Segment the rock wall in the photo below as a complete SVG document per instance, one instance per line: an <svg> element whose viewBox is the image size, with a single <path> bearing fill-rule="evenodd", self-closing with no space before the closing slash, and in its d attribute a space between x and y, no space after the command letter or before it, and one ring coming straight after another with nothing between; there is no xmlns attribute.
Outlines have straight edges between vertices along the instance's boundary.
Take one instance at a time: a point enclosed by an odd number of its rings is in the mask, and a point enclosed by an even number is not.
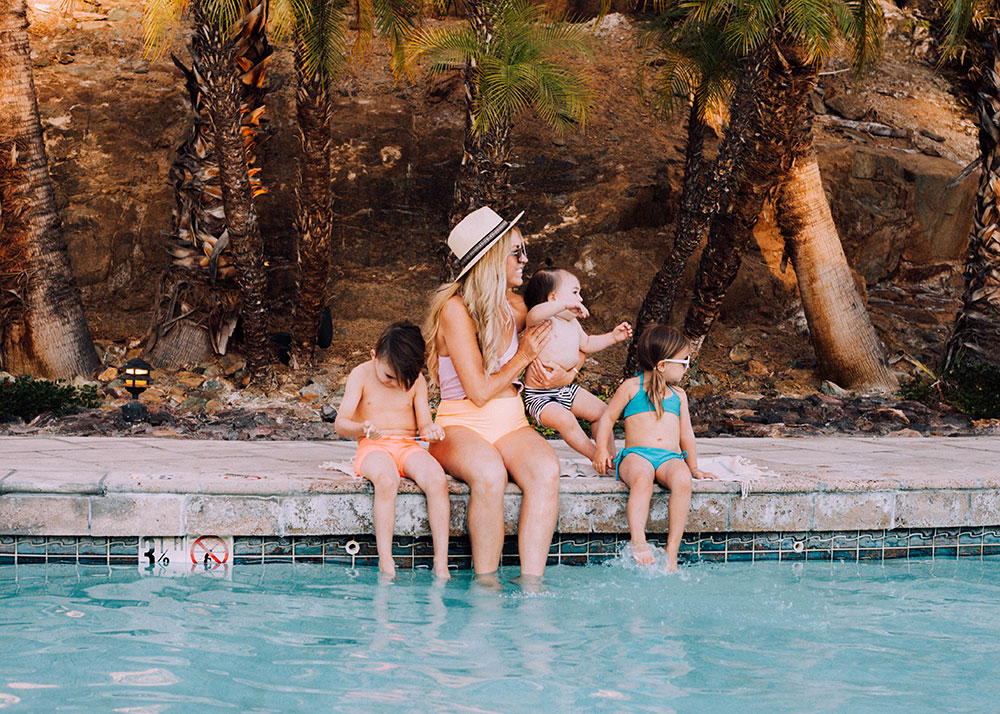
<svg viewBox="0 0 1000 714"><path fill-rule="evenodd" d="M159 273L166 267L165 234L170 228L173 198L166 173L187 127L189 111L180 75L167 58L143 60L140 31L141 4L133 0L104 3L99 19L36 22L32 37L36 82L48 149L71 255L96 331L142 333ZM600 32L592 72L598 90L587 126L577 133L559 137L530 116L516 127L512 175L535 261L577 266L597 317L609 324L633 315L650 278L668 253L679 196L684 122L659 119L634 91L634 70L639 57L629 19L616 15L610 31ZM378 54L339 84L334 113L335 281L363 269L395 265L426 268L425 291L434 284L434 255L445 233L463 123L461 90L455 76L399 82L386 72L384 54ZM868 285L895 277L900 263L959 260L967 242L975 179L953 188L947 184L962 168L956 161L866 144L820 132L816 141L827 191L849 260ZM274 89L267 115L271 134L262 151L262 174L271 191L258 202L270 257L272 289L278 313L287 304L294 279L294 189L295 181L294 80L289 49L279 47L270 74ZM794 274L780 269L782 249L769 216L764 215L742 271L727 300L724 315L782 316L794 302ZM183 31L174 41L173 52L187 57ZM343 300L351 299L349 286L333 290Z"/></svg>

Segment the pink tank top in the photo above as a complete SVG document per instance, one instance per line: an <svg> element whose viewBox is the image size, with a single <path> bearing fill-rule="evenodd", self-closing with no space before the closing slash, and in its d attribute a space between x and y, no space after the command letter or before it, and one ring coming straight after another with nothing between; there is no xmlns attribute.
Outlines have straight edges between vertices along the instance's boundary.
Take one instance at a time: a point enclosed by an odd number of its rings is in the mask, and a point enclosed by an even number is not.
<svg viewBox="0 0 1000 714"><path fill-rule="evenodd" d="M449 356L440 356L438 363L438 375L442 400L456 400L465 399L467 396L462 386L452 361ZM517 351L518 345L516 330L509 346L498 362L501 367L511 360Z"/></svg>

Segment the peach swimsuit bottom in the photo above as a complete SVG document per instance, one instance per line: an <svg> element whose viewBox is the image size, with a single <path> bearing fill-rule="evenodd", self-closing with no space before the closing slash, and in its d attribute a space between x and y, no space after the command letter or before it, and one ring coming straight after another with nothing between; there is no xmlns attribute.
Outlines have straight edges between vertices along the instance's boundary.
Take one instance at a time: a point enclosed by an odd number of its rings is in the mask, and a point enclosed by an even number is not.
<svg viewBox="0 0 1000 714"><path fill-rule="evenodd" d="M358 476L362 476L362 466L365 458L374 452L383 452L388 454L393 460L401 477L405 476L403 469L405 461L416 452L427 452L424 448L416 442L415 437L402 435L385 435L376 440L365 437L360 439L354 463L355 472Z"/></svg>
<svg viewBox="0 0 1000 714"><path fill-rule="evenodd" d="M491 444L495 444L500 439L518 429L529 426L525 414L523 401L519 396L494 398L481 407L477 407L470 399L441 400L435 420L440 427L459 426L466 427L478 434Z"/></svg>

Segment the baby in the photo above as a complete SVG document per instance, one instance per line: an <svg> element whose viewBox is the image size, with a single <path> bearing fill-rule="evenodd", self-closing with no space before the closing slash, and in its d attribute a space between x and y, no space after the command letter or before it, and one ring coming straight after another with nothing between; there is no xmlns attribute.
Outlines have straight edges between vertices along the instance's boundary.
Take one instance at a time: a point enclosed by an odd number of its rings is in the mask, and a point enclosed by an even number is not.
<svg viewBox="0 0 1000 714"><path fill-rule="evenodd" d="M625 321L606 334L590 336L584 331L578 320L589 315L580 295L580 284L576 276L562 269L543 268L533 274L525 290L524 298L527 309L527 328L549 319L552 325L551 337L536 360L542 364L557 365L568 373L565 385L545 388L533 379L532 370L528 371L523 397L527 411L537 423L557 430L569 445L591 460L595 453L595 444L587 436L577 421L577 416L594 424L606 411L605 403L589 392L572 383L577 373L581 354L592 354L629 338L632 334L631 326ZM613 442L609 434L608 451L614 452Z"/></svg>
<svg viewBox="0 0 1000 714"><path fill-rule="evenodd" d="M394 577L395 567L392 555L392 539L395 521L395 501L401 476L411 478L425 494L434 551L433 570L437 577L447 579L450 500L445 474L441 466L415 439L417 433L428 442L440 441L445 438L444 430L433 422L428 404L427 383L421 372L425 357L425 343L419 328L407 321L391 324L380 336L370 360L356 367L349 375L335 425L338 435L359 439L354 469L358 475L372 482L374 487L373 518L380 571Z"/></svg>

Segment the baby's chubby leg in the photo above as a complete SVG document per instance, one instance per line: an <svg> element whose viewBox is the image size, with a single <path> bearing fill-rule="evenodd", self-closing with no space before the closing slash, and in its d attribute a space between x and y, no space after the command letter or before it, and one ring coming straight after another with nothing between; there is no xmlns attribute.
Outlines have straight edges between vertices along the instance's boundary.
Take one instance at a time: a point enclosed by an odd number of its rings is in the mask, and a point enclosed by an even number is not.
<svg viewBox="0 0 1000 714"><path fill-rule="evenodd" d="M656 472L656 481L670 491L668 506L668 540L667 544L668 572L676 572L678 568L677 560L679 547L684 531L690 508L692 489L692 477L689 469L685 461L681 459L672 459L660 465Z"/></svg>
<svg viewBox="0 0 1000 714"><path fill-rule="evenodd" d="M607 404L603 401L588 391L580 388L577 393L572 404L572 412L574 416L584 419L591 423L592 432L597 421L604 413L607 409ZM608 437L608 452L612 457L616 453L614 443L613 432Z"/></svg>
<svg viewBox="0 0 1000 714"><path fill-rule="evenodd" d="M580 426L574 414L558 403L553 402L546 405L539 414L539 420L542 425L557 430L567 444L587 458L592 459L596 449L592 440L588 438L586 434Z"/></svg>
<svg viewBox="0 0 1000 714"><path fill-rule="evenodd" d="M386 452L374 451L364 458L361 470L361 476L372 482L374 489L373 518L380 571L390 576L395 576L395 567L392 555L392 543L395 519L395 504L400 478L397 468L392 458Z"/></svg>
<svg viewBox="0 0 1000 714"><path fill-rule="evenodd" d="M448 564L448 552L450 517L450 499L445 472L439 463L426 452L412 454L403 464L404 474L415 482L426 496L429 522L434 550L433 569L436 576L441 579L449 579Z"/></svg>

